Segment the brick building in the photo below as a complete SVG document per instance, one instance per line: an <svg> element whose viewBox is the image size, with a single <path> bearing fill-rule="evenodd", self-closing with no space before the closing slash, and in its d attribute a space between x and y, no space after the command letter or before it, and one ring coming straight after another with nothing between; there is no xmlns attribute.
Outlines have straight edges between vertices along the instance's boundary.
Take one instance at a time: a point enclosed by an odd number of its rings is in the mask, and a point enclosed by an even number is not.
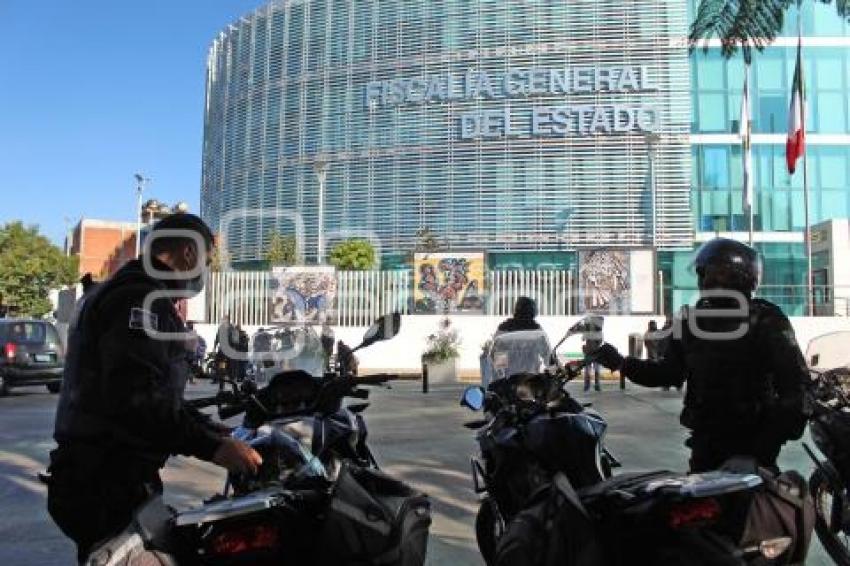
<svg viewBox="0 0 850 566"><path fill-rule="evenodd" d="M90 219L82 219L74 229L70 245L70 253L79 256L79 272L81 276L90 272L96 281L104 279L116 271L127 261L135 257L137 224L133 222L126 222Z"/></svg>

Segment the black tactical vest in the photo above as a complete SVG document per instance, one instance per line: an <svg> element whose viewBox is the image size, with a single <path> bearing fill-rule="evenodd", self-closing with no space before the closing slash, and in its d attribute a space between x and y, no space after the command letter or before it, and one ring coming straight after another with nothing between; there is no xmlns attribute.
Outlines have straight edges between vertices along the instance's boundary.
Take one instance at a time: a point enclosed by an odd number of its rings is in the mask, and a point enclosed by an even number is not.
<svg viewBox="0 0 850 566"><path fill-rule="evenodd" d="M701 436L736 437L754 433L766 404L770 403L773 395L772 376L759 360L758 336L761 317L759 311L765 307L756 301L749 303L749 312L744 316L717 318L710 318L700 315L729 306L701 300L696 306L683 312L681 345L687 372L687 388L681 420L682 424Z"/></svg>

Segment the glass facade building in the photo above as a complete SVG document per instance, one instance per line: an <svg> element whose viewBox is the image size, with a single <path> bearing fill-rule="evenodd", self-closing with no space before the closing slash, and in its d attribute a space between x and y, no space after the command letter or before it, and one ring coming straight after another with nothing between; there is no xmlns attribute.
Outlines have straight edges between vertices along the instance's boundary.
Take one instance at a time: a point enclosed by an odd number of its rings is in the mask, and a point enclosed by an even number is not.
<svg viewBox="0 0 850 566"><path fill-rule="evenodd" d="M575 250L604 247L656 247L670 307L691 299L695 281L688 268L695 245L720 233L746 239L749 222L742 205L742 159L738 129L744 69L741 57L723 61L717 40L689 55L684 37L697 0L636 0L627 7L613 0L283 0L270 3L229 26L215 40L209 52L201 203L202 215L225 236L232 259L243 262L259 259L271 231L303 233L308 260L316 248L320 207L327 242L357 234L375 241L385 258L412 250L418 229L429 228L452 250L488 250L490 267L575 266ZM785 133L797 38L797 12L791 8L781 38L754 57L750 75L756 243L765 257L764 293L794 313L802 312L805 271L802 167L791 177L785 167ZM807 156L811 222L850 216L850 27L836 15L833 6L805 2L802 13L804 76L807 99ZM321 208L316 163L325 163L326 179Z"/></svg>
<svg viewBox="0 0 850 566"><path fill-rule="evenodd" d="M755 241L765 259L762 294L779 303L791 314L804 314L806 276L804 199L802 163L793 176L787 172L785 150L790 92L796 60L798 13L793 7L787 12L785 27L777 41L754 56L750 71L750 97L751 103ZM726 62L720 55L719 42L711 42L707 51L698 50L691 55L691 206L697 243L719 233L746 239L749 220L743 208L741 147L738 132L745 64L740 56ZM806 125L806 145L811 225L832 218L850 218L850 56L850 26L836 15L834 6L807 1L802 9L803 75L807 102ZM662 254L661 264L668 270L667 279L672 285L671 300L677 304L690 297L695 282L687 267L691 257L686 251ZM689 18L694 12L698 0L688 0Z"/></svg>
<svg viewBox="0 0 850 566"><path fill-rule="evenodd" d="M353 234L371 238L385 255L412 250L418 229L429 228L451 249L554 251L599 246L678 248L692 245L693 232L690 208L689 75L685 36L687 6L679 0L635 0L626 14L616 0L289 0L270 3L228 27L214 42L209 53L201 212L226 238L230 255L237 261L257 259L271 231L303 231L308 260L316 248L320 207L327 243ZM315 164L326 163L326 181L322 208Z"/></svg>

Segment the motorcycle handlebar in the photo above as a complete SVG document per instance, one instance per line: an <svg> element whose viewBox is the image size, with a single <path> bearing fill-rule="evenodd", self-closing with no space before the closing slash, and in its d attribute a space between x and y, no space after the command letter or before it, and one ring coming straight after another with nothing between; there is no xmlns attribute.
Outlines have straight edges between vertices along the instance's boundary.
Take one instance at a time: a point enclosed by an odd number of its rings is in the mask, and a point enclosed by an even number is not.
<svg viewBox="0 0 850 566"><path fill-rule="evenodd" d="M244 403L235 403L233 404L220 406L218 412L220 419L225 420L232 417L242 413L247 410L247 405Z"/></svg>
<svg viewBox="0 0 850 566"><path fill-rule="evenodd" d="M184 406L190 407L198 409L216 405L218 402L217 397L206 397L202 398L197 398L189 400L184 400Z"/></svg>
<svg viewBox="0 0 850 566"><path fill-rule="evenodd" d="M238 400L232 393L222 392L213 397L194 399L186 402L189 406L200 408L219 404L218 414L220 419L224 420L245 412L249 406L250 400ZM353 397L364 399L368 397L368 391L356 389L362 385L381 385L393 380L399 379L399 375L382 373L370 375L346 378L337 382L336 385L343 385L350 390L340 396ZM318 408L319 402L318 398L311 410Z"/></svg>
<svg viewBox="0 0 850 566"><path fill-rule="evenodd" d="M208 397L202 397L188 400L184 400L185 407L186 406L199 409L202 408L234 402L235 399L232 393L225 391L221 391L217 395Z"/></svg>

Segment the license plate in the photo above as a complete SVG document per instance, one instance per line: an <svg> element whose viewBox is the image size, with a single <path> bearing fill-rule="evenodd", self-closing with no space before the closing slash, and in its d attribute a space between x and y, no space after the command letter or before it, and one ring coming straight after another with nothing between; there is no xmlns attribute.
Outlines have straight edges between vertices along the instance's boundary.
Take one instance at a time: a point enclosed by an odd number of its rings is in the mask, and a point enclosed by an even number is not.
<svg viewBox="0 0 850 566"><path fill-rule="evenodd" d="M43 362L47 363L53 361L53 355L51 354L36 354L35 353L34 358L36 362Z"/></svg>

